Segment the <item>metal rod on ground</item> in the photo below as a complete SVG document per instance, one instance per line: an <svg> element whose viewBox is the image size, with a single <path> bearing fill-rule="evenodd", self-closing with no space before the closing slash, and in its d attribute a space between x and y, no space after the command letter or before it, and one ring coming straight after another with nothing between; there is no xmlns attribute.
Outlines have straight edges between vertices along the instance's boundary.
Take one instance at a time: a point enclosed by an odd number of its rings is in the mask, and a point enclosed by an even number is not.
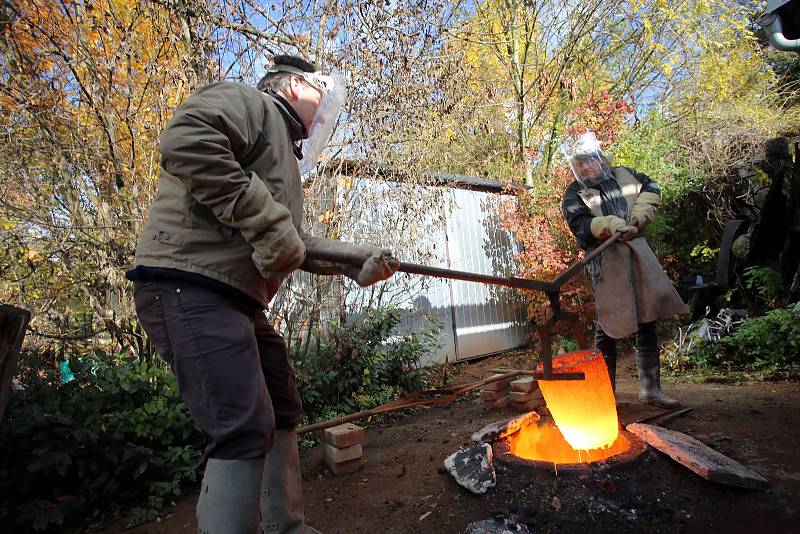
<svg viewBox="0 0 800 534"><path fill-rule="evenodd" d="M636 420L635 423L652 423L657 422L662 425L667 423L692 411L694 408L685 408L664 412Z"/></svg>
<svg viewBox="0 0 800 534"><path fill-rule="evenodd" d="M402 409L420 406L441 404L455 400L457 396L487 384L516 377L522 375L534 374L533 372L520 370L506 373L460 386L455 386L438 390L427 390L414 393L408 398L400 399L371 409L308 425L298 428L298 434L302 434L336 426L359 419ZM418 397L424 394L441 394L450 393L446 396L432 399L417 400Z"/></svg>

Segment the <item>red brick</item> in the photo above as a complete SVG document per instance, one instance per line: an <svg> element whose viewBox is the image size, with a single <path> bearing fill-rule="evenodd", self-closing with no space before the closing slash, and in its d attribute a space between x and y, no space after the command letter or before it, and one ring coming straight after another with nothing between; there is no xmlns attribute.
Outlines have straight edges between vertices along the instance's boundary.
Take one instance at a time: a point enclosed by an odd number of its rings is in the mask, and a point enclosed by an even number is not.
<svg viewBox="0 0 800 534"><path fill-rule="evenodd" d="M323 443L323 458L329 466L337 463L341 463L361 458L363 454L362 446L359 444L344 448L336 448L327 443Z"/></svg>
<svg viewBox="0 0 800 534"><path fill-rule="evenodd" d="M355 445L364 443L365 439L365 433L363 428L351 423L347 423L337 426L325 429L324 434L324 441L336 448L343 449Z"/></svg>
<svg viewBox="0 0 800 534"><path fill-rule="evenodd" d="M508 387L508 383L510 379L501 380L479 386L482 391L495 391L506 390ZM495 374L488 378L494 377L501 376L500 374Z"/></svg>
<svg viewBox="0 0 800 534"><path fill-rule="evenodd" d="M352 473L357 471L361 469L363 465L363 458L357 458L359 459L352 460L331 465L330 464L326 464L332 473L336 476Z"/></svg>
<svg viewBox="0 0 800 534"><path fill-rule="evenodd" d="M528 393L535 390L539 389L538 381L536 381L532 376L528 376L519 378L510 382L510 388L512 392L517 392Z"/></svg>
<svg viewBox="0 0 800 534"><path fill-rule="evenodd" d="M504 396L499 399L494 401L484 401L486 408L490 410L498 410L506 407L509 403L509 396Z"/></svg>
<svg viewBox="0 0 800 534"><path fill-rule="evenodd" d="M482 390L478 393L481 400L488 401L497 401L503 397L508 396L508 390L504 390L494 391L489 390L489 391Z"/></svg>
<svg viewBox="0 0 800 534"><path fill-rule="evenodd" d="M511 391L510 395L511 401L518 402L525 402L533 400L541 401L543 404L544 402L542 391L537 389L527 393L515 391Z"/></svg>
<svg viewBox="0 0 800 534"><path fill-rule="evenodd" d="M510 404L515 410L522 412L529 412L541 407L544 405L544 400L534 399L529 401L519 402L511 401Z"/></svg>

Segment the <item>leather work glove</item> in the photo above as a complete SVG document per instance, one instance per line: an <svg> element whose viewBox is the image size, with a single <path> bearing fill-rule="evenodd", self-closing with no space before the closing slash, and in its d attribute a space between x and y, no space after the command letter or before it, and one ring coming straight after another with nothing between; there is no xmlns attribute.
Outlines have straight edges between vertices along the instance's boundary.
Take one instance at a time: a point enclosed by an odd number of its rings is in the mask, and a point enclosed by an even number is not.
<svg viewBox="0 0 800 534"><path fill-rule="evenodd" d="M626 241L638 234L638 230L635 226L629 225L626 221L619 217L611 215L592 218L590 225L590 229L593 235L600 240L604 240L610 237L616 232L620 232L622 241Z"/></svg>
<svg viewBox="0 0 800 534"><path fill-rule="evenodd" d="M374 248L371 254L362 265L360 269L352 267L348 268L344 274L358 283L361 287L365 287L389 278L396 272L399 267L400 263L392 254L390 250Z"/></svg>
<svg viewBox="0 0 800 534"><path fill-rule="evenodd" d="M656 209L661 205L660 194L649 192L641 192L637 198L631 210L629 217L629 223L641 230L647 225L651 223L654 219Z"/></svg>

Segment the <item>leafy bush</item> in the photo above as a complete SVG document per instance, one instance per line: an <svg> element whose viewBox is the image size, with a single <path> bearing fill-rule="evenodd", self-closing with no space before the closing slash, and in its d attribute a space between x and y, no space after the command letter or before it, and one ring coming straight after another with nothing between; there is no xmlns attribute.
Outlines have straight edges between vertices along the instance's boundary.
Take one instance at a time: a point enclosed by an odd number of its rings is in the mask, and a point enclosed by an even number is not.
<svg viewBox="0 0 800 534"><path fill-rule="evenodd" d="M743 273L744 283L745 287L756 294L759 300L768 305L780 296L784 289L780 273L772 267L756 266L752 266L745 269Z"/></svg>
<svg viewBox="0 0 800 534"><path fill-rule="evenodd" d="M756 368L776 368L790 364L800 363L800 318L791 307L769 311L765 315L747 320L729 336L721 339L720 343L727 353L733 355L733 362L741 364L750 365Z"/></svg>
<svg viewBox="0 0 800 534"><path fill-rule="evenodd" d="M743 369L776 371L800 365L800 318L793 310L793 306L769 311L765 315L747 319L729 335L723 337L716 343L702 339L695 330L678 341L674 341L666 350L668 360L672 368L704 368L725 366Z"/></svg>
<svg viewBox="0 0 800 534"><path fill-rule="evenodd" d="M322 420L370 408L393 400L406 392L420 389L425 386L425 373L417 367L422 358L432 353L439 345L437 338L439 327L437 323L432 323L420 333L395 334L401 322L399 311L392 309L376 309L359 322L343 325L334 325L330 337L303 357L295 356L293 361L297 375L298 387L303 398L305 419L309 421Z"/></svg>
<svg viewBox="0 0 800 534"><path fill-rule="evenodd" d="M179 399L174 374L161 367L99 352L73 357L70 364L75 379L62 385L53 365L44 365L38 354L23 353L19 378L25 390L12 393L0 431L0 522L14 531L45 530L77 522L84 524L120 502L135 502L130 521L136 523L152 519L167 499L179 494L184 482L194 480L204 439L192 422L186 407Z"/></svg>

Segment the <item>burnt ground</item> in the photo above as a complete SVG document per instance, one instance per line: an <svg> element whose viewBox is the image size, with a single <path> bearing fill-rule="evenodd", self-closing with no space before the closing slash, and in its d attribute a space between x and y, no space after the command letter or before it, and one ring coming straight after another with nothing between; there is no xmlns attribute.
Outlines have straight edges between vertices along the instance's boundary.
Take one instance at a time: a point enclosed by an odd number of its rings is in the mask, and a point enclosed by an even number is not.
<svg viewBox="0 0 800 534"><path fill-rule="evenodd" d="M497 485L479 497L458 486L442 467L444 458L469 441L472 433L487 424L516 414L509 408L494 412L487 411L474 393L454 403L397 416L391 420L366 425L365 465L360 472L333 478L321 464L319 446L301 452L307 522L325 533L461 533L469 523L501 514L526 524L532 532L800 532L800 457L798 445L800 422L800 386L792 382L694 383L687 381L669 381L664 388L694 410L664 426L688 434L762 474L772 485L764 491L743 490L706 481L652 448L634 465L621 470L578 476L509 468L497 464ZM197 489L179 499L161 520L129 530L138 534L197 532L194 520ZM621 421L627 423L662 412L638 403L633 357L629 352L621 361L618 381ZM528 368L521 354L499 356L457 366L458 382L467 382L490 375L495 367ZM119 532L122 521L105 532Z"/></svg>

